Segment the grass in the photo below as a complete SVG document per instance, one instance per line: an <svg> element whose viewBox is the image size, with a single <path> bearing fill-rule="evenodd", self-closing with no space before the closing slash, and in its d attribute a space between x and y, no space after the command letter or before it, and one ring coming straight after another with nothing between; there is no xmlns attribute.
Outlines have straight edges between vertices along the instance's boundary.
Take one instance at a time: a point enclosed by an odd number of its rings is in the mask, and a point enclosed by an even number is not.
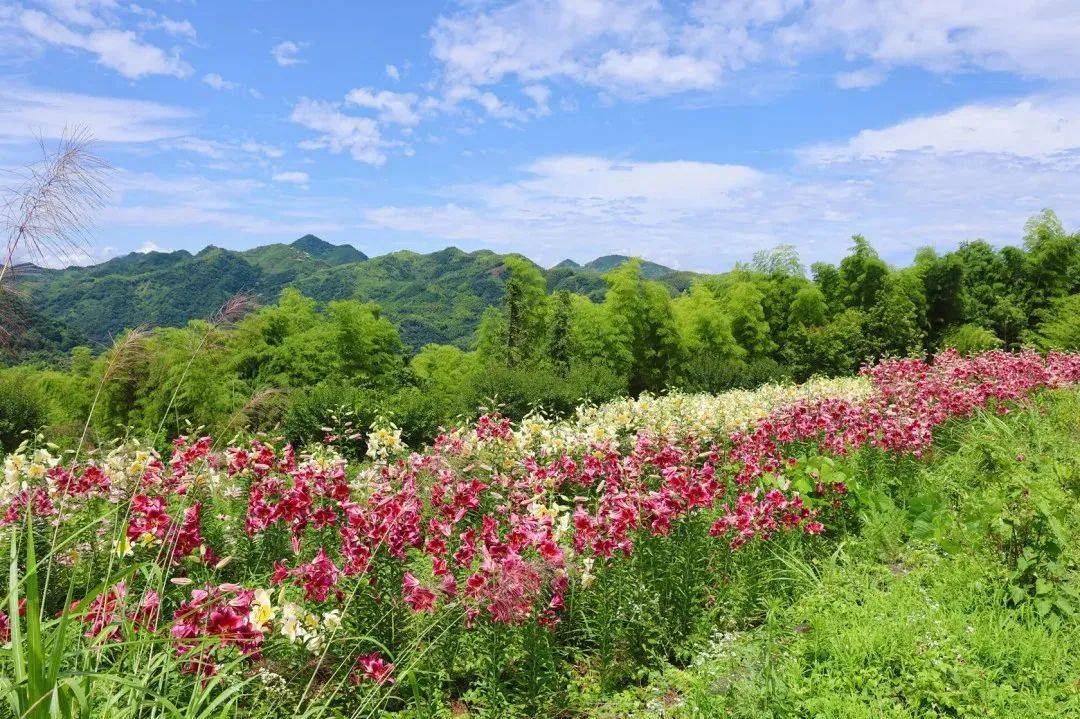
<svg viewBox="0 0 1080 719"><path fill-rule="evenodd" d="M586 713L592 719L684 717L780 718L1053 717L1080 717L1080 626L1071 609L1040 611L1040 600L1049 590L1052 572L1044 566L1035 571L1047 582L1016 602L1018 576L1009 540L1028 515L1029 504L1043 504L1068 540L1053 560L1065 566L1066 579L1073 578L1080 541L1074 509L1080 489L1080 396L1073 390L1043 395L1032 407L1003 418L988 413L947 428L931 461L913 472L872 466L879 460L865 455L854 461L873 479L874 501L860 502L860 532L840 540L830 557L786 560L789 595L774 591L761 598L761 622L719 629L688 667L669 666L653 673L645 684L602 699Z"/></svg>

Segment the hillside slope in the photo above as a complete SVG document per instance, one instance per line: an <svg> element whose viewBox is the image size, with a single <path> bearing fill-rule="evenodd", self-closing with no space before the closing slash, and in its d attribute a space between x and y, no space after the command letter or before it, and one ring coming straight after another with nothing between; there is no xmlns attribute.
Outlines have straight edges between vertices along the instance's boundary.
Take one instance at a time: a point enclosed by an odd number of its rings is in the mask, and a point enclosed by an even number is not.
<svg viewBox="0 0 1080 719"><path fill-rule="evenodd" d="M271 244L239 252L210 246L193 255L187 251L134 253L88 267L71 267L60 270L33 268L21 275L20 286L28 298L29 311L45 328L25 350L46 354L66 351L78 344L101 346L126 329L138 326L180 326L192 319L210 316L225 300L239 292L253 293L261 303L274 302L285 287L292 286L321 302L347 298L376 302L398 327L406 344L416 349L430 342L468 345L485 308L501 301L506 272L506 256L485 250L468 253L453 247L427 254L403 251L371 258L350 245L334 245L310 234L290 244ZM602 275L626 258L611 255L583 266L565 262L545 273L550 291L565 289L602 299L605 286ZM693 275L647 262L647 276L665 282L675 293L684 289Z"/></svg>

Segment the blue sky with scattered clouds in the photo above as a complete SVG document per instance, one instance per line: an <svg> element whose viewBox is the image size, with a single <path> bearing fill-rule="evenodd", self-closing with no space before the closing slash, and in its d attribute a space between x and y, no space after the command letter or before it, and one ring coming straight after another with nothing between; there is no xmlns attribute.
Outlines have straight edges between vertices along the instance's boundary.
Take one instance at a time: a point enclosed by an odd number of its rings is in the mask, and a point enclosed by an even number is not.
<svg viewBox="0 0 1080 719"><path fill-rule="evenodd" d="M678 267L718 271L778 243L796 244L806 260L839 258L855 232L866 234L892 261L906 262L919 245L946 247L977 236L999 243L1018 242L1025 218L1048 205L1073 229L1080 220L1080 2L1066 0L1005 3L994 0L546 0L407 2L248 0L0 0L0 166L15 167L32 157L35 136L56 137L66 125L84 125L102 142L100 150L115 167L112 198L96 220L90 260L140 249L197 250L208 243L240 249L312 233L377 254L403 248L427 251L450 245L521 252L545 264L612 253L637 254Z"/></svg>

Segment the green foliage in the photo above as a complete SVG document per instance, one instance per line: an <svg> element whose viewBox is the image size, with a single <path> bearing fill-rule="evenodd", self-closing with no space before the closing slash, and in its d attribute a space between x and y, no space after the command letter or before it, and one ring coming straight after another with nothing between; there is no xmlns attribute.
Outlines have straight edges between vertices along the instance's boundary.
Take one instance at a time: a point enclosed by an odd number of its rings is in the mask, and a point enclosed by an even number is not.
<svg viewBox="0 0 1080 719"><path fill-rule="evenodd" d="M908 290L908 286L900 276L894 274L886 278L867 317L866 331L875 357L890 356L909 356L921 353L925 338L920 315L920 305L913 301Z"/></svg>
<svg viewBox="0 0 1080 719"><path fill-rule="evenodd" d="M802 381L816 374L823 376L837 376L850 373L858 369L870 356L872 349L865 334L866 316L858 310L848 308L822 327L795 326L784 348L784 356L796 381Z"/></svg>
<svg viewBox="0 0 1080 719"><path fill-rule="evenodd" d="M805 277L805 270L794 245L784 244L769 250L762 250L755 253L752 262L752 266L755 271L768 276L793 277Z"/></svg>
<svg viewBox="0 0 1080 719"><path fill-rule="evenodd" d="M669 293L663 285L643 278L641 264L638 260L631 260L608 275L609 288L605 300L605 307L621 343L629 350L630 359L628 386L632 393L662 389L679 361L681 348Z"/></svg>
<svg viewBox="0 0 1080 719"><path fill-rule="evenodd" d="M335 301L328 305L327 312L333 335L334 346L337 352L337 371L355 382L366 383L374 381L400 369L402 345L396 329L389 321L382 317L378 306L373 304L362 305L351 301Z"/></svg>
<svg viewBox="0 0 1080 719"><path fill-rule="evenodd" d="M512 367L496 364L483 366L473 375L469 390L472 407L482 406L498 410L508 417L519 419L535 411L556 417L568 415L581 403L597 403L612 399L625 391L625 383L603 366L574 365L564 376L549 365L537 365L530 367Z"/></svg>
<svg viewBox="0 0 1080 719"><path fill-rule="evenodd" d="M567 292L561 291L554 294L551 322L548 334L547 359L556 371L564 375L570 368L572 356L572 341L571 332L573 309L571 295Z"/></svg>
<svg viewBox="0 0 1080 719"><path fill-rule="evenodd" d="M26 373L10 371L0 373L0 450L9 452L15 449L27 436L45 424L47 418L45 410L47 402L44 395L26 382Z"/></svg>
<svg viewBox="0 0 1080 719"><path fill-rule="evenodd" d="M754 283L747 281L737 281L725 291L725 308L729 316L733 334L735 339L751 358L758 358L768 355L776 345L770 337L770 326L766 321L762 303L764 296Z"/></svg>
<svg viewBox="0 0 1080 719"><path fill-rule="evenodd" d="M586 714L591 719L733 717L740 719L783 719L799 717L1015 717L1025 719L1080 715L1080 696L1075 685L1080 645L1076 559L1080 546L1080 528L1074 515L1080 465L1075 451L1080 395L1068 389L1040 398L1035 406L1000 418L989 412L945 428L934 461L922 466L866 449L849 458L810 458L790 474L796 485L808 478L846 481L854 513L846 524L834 517L828 524L848 529L827 551L810 558L782 545L754 559L754 577L727 566L723 593L713 598L726 605L728 621L719 623L708 638L698 642L692 660L667 663L637 685L594 698ZM731 619L732 600L749 589L756 599L740 621Z"/></svg>
<svg viewBox="0 0 1080 719"><path fill-rule="evenodd" d="M221 434L255 429L271 431L283 421L290 405L318 385L371 389L382 405L395 396L410 409L410 437L451 418L472 415L481 403L499 394L516 415L538 406L561 412L573 400L678 387L713 392L771 380L851 373L875 357L921 354L949 346L966 353L997 346L1070 349L1079 347L1080 235L1068 235L1053 213L1045 212L1028 222L1023 249L972 241L947 254L922 248L909 268L891 268L859 234L838 266L815 262L809 280L792 246L757 252L752 263L723 275L699 276L613 255L582 265L567 261L546 272L522 256L448 249L427 255L403 251L369 259L357 250L307 236L289 245L271 245L237 253L210 247L200 253L134 254L92 267L35 273L20 280L31 294L33 327L16 349L52 347L51 364L24 368L27 391L45 394L41 420L62 443L77 444L89 415L91 443L128 431L165 438L200 427ZM238 288L252 289L271 302L232 324L209 317ZM145 320L160 326L94 355L95 340ZM544 387L551 378L587 377L597 376L597 391L577 379L558 390ZM70 357L54 352L70 346Z"/></svg>
<svg viewBox="0 0 1080 719"><path fill-rule="evenodd" d="M948 328L963 321L965 315L964 294L964 264L962 258L955 253L942 258L932 257L922 269L927 317L930 318L930 336L934 339L940 338Z"/></svg>
<svg viewBox="0 0 1080 719"><path fill-rule="evenodd" d="M1048 209L1028 220L1025 226L1024 244L1028 251L1027 264L1033 292L1032 301L1036 309L1043 308L1055 300L1076 292L1080 287L1080 234L1067 235L1054 211Z"/></svg>
<svg viewBox="0 0 1080 719"><path fill-rule="evenodd" d="M185 326L190 320L210 317L230 297L241 291L254 293L264 303L274 304L287 286L323 304L337 299L379 303L385 317L397 326L405 345L416 350L429 342L470 346L484 309L500 303L511 258L488 251L466 253L451 247L428 255L402 251L370 259L350 245L333 245L309 234L288 245L274 244L239 252L209 247L194 255L184 251L135 253L93 266L60 270L42 269L18 280L33 302L27 309L32 330L19 347L23 352L49 352L53 357L79 344L100 347L130 327ZM543 273L550 288L582 293L596 300L602 299L605 285L601 275L627 259L613 256L575 267L564 266ZM646 262L646 275L678 290L688 286L688 274Z"/></svg>
<svg viewBox="0 0 1080 719"><path fill-rule="evenodd" d="M548 301L544 277L535 265L521 257L512 256L507 258L506 265L509 271L500 309L490 308L485 312L478 334L478 350L482 360L502 362L512 367L535 363L541 356L543 348L547 345Z"/></svg>
<svg viewBox="0 0 1080 719"><path fill-rule="evenodd" d="M1061 299L1054 303L1046 320L1039 327L1039 333L1040 343L1044 348L1069 351L1080 349L1080 294L1075 294Z"/></svg>
<svg viewBox="0 0 1080 719"><path fill-rule="evenodd" d="M721 303L705 285L700 283L692 286L690 292L681 296L672 302L672 307L683 348L683 366L680 372L680 386L693 388L700 391L718 391L732 386L731 379L746 365L743 361L746 352L735 339L729 317Z"/></svg>
<svg viewBox="0 0 1080 719"><path fill-rule="evenodd" d="M942 341L942 346L957 350L961 354L966 355L997 348L1002 345L1002 341L992 332L980 326L970 324L966 324L954 328L946 334Z"/></svg>
<svg viewBox="0 0 1080 719"><path fill-rule="evenodd" d="M800 326L805 328L822 326L826 324L829 311L824 293L816 285L808 285L798 291L791 303L788 316L788 323L793 326Z"/></svg>
<svg viewBox="0 0 1080 719"><path fill-rule="evenodd" d="M877 303L879 294L885 289L886 278L889 272L886 264L880 258L877 253L862 235L854 235L852 239L854 244L849 255L840 263L839 274L839 284L845 306L868 311Z"/></svg>

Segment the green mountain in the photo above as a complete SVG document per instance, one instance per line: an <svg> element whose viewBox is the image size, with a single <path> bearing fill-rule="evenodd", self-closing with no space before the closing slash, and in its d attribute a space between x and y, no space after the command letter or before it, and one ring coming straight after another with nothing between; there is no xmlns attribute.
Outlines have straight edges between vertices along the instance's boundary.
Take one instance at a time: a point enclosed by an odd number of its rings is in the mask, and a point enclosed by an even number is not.
<svg viewBox="0 0 1080 719"><path fill-rule="evenodd" d="M629 260L629 256L621 255L606 255L593 260L581 266L586 269L604 273L614 269ZM658 279L676 272L670 268L648 261L642 261L642 276L649 279Z"/></svg>
<svg viewBox="0 0 1080 719"><path fill-rule="evenodd" d="M298 250L305 252L312 257L333 265L338 265L367 260L368 256L350 245L333 245L313 235L308 234L293 242L290 246Z"/></svg>
<svg viewBox="0 0 1080 719"><path fill-rule="evenodd" d="M66 351L79 343L102 347L126 329L141 326L180 326L192 319L209 317L229 298L239 292L253 293L262 303L275 302L282 289L290 285L321 302L345 298L378 302L386 316L398 326L404 341L415 349L432 342L469 346L484 309L501 301L506 273L505 256L486 250L468 253L452 247L428 254L400 251L372 258L349 245L334 245L310 234L290 244L272 244L238 252L210 246L193 255L187 251L133 253L96 265L58 270L35 268L22 274L17 282L26 297L26 312L41 329L34 335L31 349L43 354ZM610 255L582 266L566 261L545 272L550 291L569 290L601 299L606 288L602 275L626 258ZM646 262L646 276L667 283L673 292L684 290L693 275Z"/></svg>

